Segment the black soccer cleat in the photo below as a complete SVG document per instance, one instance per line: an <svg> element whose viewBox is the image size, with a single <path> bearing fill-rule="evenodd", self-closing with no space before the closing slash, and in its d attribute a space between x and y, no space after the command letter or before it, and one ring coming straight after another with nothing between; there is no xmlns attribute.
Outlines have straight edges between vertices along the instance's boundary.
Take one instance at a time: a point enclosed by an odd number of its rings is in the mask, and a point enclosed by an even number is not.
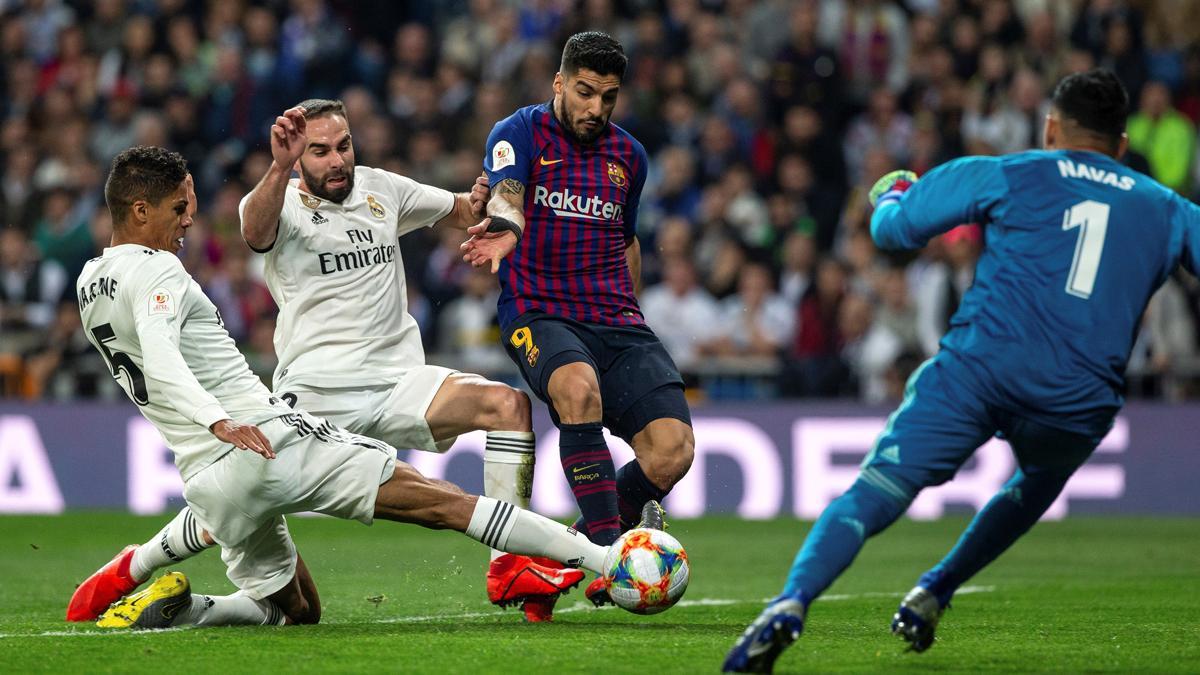
<svg viewBox="0 0 1200 675"><path fill-rule="evenodd" d="M666 530L665 511L659 502L655 500L649 500L643 507L641 513L641 519L636 528L641 528L661 530Z"/></svg>

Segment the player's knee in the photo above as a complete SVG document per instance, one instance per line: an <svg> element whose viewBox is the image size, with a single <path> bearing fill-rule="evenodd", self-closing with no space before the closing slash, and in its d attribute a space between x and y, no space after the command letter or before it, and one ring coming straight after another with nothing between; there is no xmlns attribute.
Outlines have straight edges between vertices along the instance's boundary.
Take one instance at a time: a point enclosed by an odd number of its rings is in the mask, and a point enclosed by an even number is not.
<svg viewBox="0 0 1200 675"><path fill-rule="evenodd" d="M302 597L298 597L295 601L291 603L286 607L281 607L290 623L296 625L311 625L319 623L321 616L321 608L319 603L312 603Z"/></svg>
<svg viewBox="0 0 1200 675"><path fill-rule="evenodd" d="M602 413L602 403L599 389L594 381L580 377L567 379L552 398L555 409L564 423L580 423L600 420Z"/></svg>
<svg viewBox="0 0 1200 675"><path fill-rule="evenodd" d="M689 471L694 459L694 437L691 427L681 423L652 431L650 435L650 451L647 456L649 467L648 478L661 488L668 489L681 479Z"/></svg>
<svg viewBox="0 0 1200 675"><path fill-rule="evenodd" d="M293 623L299 625L313 625L318 624L321 618L321 612L320 608L314 608L310 606L303 612L293 615L289 615Z"/></svg>
<svg viewBox="0 0 1200 675"><path fill-rule="evenodd" d="M532 431L531 416L531 404L528 396L520 390L505 385L501 385L492 388L487 398L487 418L486 429L493 431Z"/></svg>

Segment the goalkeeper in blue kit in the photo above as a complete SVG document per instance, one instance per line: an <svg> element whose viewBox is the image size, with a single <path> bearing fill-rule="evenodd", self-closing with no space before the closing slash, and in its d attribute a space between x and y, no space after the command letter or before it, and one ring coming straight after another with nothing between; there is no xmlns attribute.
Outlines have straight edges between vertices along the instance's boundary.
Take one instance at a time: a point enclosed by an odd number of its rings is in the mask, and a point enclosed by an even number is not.
<svg viewBox="0 0 1200 675"><path fill-rule="evenodd" d="M907 171L887 175L872 190L871 236L882 249L914 249L963 222L981 223L987 239L972 288L966 293L937 354L911 375L903 402L891 416L852 486L825 509L797 554L782 593L766 607L729 652L723 667L726 672L769 672L781 652L801 635L808 607L849 566L865 542L900 517L922 489L947 482L980 445L996 434L1010 443L1019 469L978 514L950 552L920 578L893 616L891 631L920 652L932 646L936 626L956 590L1030 530L1107 432L1123 401L1124 372L1141 317L1152 295L1180 263L1193 272L1200 268L1200 209L1162 185L1116 161L1126 149L1127 92L1112 72L1094 70L1066 77L1057 85L1044 129L1045 149L998 157L968 157L946 163L919 179Z"/></svg>

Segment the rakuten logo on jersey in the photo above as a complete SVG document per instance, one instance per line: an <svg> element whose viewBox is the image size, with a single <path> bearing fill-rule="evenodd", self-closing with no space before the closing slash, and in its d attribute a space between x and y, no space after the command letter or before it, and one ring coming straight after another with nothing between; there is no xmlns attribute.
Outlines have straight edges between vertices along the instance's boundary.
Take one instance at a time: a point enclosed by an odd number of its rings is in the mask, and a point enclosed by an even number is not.
<svg viewBox="0 0 1200 675"><path fill-rule="evenodd" d="M535 186L534 197L534 204L549 208L558 216L612 221L621 220L623 213L623 206L617 203L601 200L598 196L585 197L573 194L568 190L550 192L545 186Z"/></svg>

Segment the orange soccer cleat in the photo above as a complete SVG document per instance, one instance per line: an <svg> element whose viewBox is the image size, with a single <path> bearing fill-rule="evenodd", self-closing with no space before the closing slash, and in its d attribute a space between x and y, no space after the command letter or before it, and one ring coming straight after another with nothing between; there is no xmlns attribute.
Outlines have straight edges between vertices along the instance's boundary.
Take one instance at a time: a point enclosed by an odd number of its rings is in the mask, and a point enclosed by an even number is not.
<svg viewBox="0 0 1200 675"><path fill-rule="evenodd" d="M68 605L66 616L66 620L74 622L95 620L113 603L135 590L142 583L135 580L130 574L130 563L137 545L129 545L77 587Z"/></svg>
<svg viewBox="0 0 1200 675"><path fill-rule="evenodd" d="M526 556L505 554L492 561L487 574L487 588L489 601L503 608L516 604L522 604L525 611L526 619L532 622L542 622L551 620L553 606L558 596L577 586L585 576L580 570L559 565L551 566L543 563L551 562L540 558L538 563Z"/></svg>

